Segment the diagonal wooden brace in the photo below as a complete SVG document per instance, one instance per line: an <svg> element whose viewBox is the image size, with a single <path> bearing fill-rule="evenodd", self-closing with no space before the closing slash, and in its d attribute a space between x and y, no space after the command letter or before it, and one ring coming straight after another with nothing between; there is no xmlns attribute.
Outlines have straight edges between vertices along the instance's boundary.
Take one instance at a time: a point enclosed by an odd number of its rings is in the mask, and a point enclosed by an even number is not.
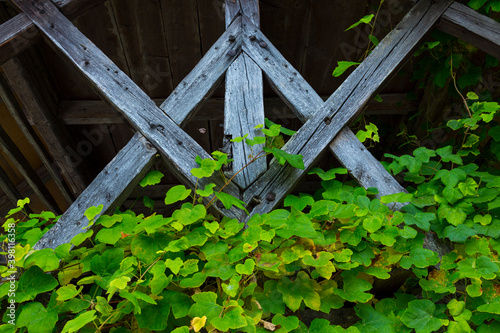
<svg viewBox="0 0 500 333"><path fill-rule="evenodd" d="M275 160L271 164L269 170L256 181L244 194L245 202L254 197L260 199L261 203L253 209L252 214L259 213L266 213L278 205L284 197L300 180L314 164L320 155L328 146L342 129L346 125L360 113L365 105L369 102L382 86L398 69L413 52L427 32L429 32L437 21L453 1L451 0L435 2L431 0L421 0L414 7L403 19L394 30L385 37L365 61L354 71L340 87L288 142L283 149L292 154L302 154L306 170L295 169L290 166L281 166ZM266 193L274 193L272 201L266 199ZM254 59L260 65L261 61Z"/></svg>

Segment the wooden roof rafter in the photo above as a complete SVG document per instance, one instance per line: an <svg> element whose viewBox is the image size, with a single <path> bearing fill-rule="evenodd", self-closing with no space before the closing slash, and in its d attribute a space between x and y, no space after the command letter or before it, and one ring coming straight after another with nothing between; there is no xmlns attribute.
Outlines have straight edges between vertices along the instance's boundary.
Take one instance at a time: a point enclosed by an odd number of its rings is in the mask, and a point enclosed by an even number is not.
<svg viewBox="0 0 500 333"><path fill-rule="evenodd" d="M255 0L232 0L227 2L228 9L236 17L228 29L194 69L161 106L170 119L122 73L65 18L49 0L12 0L16 5L30 18L45 36L49 43L77 68L89 81L101 96L118 109L139 132L129 143L127 152L123 149L100 175L100 184L117 177L109 175L109 171L120 167L120 159L126 154L133 154L134 148L144 153L140 146L147 147L146 159L148 163L140 163L140 155L130 159L135 167L129 176L136 181L157 150L184 182L193 185L195 181L189 171L195 166L194 156L210 157L188 136L178 126L186 123L235 59L247 57L253 62L264 72L278 92L305 124L283 148L290 153L302 153L307 170L312 166L320 153L328 147L365 187L382 187L381 195L399 192L403 189L380 165L345 126L355 117L403 62L454 1L444 1L420 0L402 21L326 102L319 97L271 44L244 12L250 7L250 15L259 15L255 10ZM276 206L306 172L272 162L268 170L241 193L236 185L226 187L229 193L242 198L247 203L254 199L257 204L250 213L266 213ZM70 240L75 234L65 229L75 223L63 216L55 227L37 244L37 248L54 247ZM97 185L91 185L72 207L78 216L82 216L87 203L97 204L94 197L90 202L79 199L96 189ZM118 201L120 193L107 191L107 209ZM241 212L223 210L225 215L243 220ZM220 179L202 179L201 186L209 182L214 182L221 186ZM372 168L373 174L366 174L366 163ZM80 224L85 219L79 218ZM272 192L273 196L265 195ZM56 235L55 231L63 232Z"/></svg>

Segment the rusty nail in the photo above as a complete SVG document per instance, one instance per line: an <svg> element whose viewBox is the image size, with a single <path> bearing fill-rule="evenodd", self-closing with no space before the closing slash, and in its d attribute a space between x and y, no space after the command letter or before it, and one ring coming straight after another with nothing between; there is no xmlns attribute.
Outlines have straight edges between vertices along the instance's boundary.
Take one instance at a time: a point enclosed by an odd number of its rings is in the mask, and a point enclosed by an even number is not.
<svg viewBox="0 0 500 333"><path fill-rule="evenodd" d="M224 207L223 203L221 201L217 201L216 205L219 209L223 209Z"/></svg>
<svg viewBox="0 0 500 333"><path fill-rule="evenodd" d="M255 41L256 40L256 36L254 35L252 35L248 38L252 41Z"/></svg>
<svg viewBox="0 0 500 333"><path fill-rule="evenodd" d="M228 38L230 42L234 42L236 39L237 38L233 35L230 35Z"/></svg>
<svg viewBox="0 0 500 333"><path fill-rule="evenodd" d="M266 194L266 199L269 201L274 201L276 198L276 194L274 192L270 192Z"/></svg>
<svg viewBox="0 0 500 333"><path fill-rule="evenodd" d="M263 41L262 40L259 44L260 47L265 48L267 47L267 43Z"/></svg>
<svg viewBox="0 0 500 333"><path fill-rule="evenodd" d="M228 54L229 56L234 57L236 54L237 53L236 50L233 49L229 51Z"/></svg>

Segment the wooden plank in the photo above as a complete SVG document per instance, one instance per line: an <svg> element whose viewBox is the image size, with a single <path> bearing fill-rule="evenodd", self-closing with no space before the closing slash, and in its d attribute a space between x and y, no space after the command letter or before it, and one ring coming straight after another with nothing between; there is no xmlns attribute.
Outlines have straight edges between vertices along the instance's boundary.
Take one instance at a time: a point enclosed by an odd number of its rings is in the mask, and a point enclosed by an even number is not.
<svg viewBox="0 0 500 333"><path fill-rule="evenodd" d="M18 199L23 199L23 198L20 193L16 187L12 182L3 168L0 167L0 187L12 204L16 205Z"/></svg>
<svg viewBox="0 0 500 333"><path fill-rule="evenodd" d="M73 203L73 198L59 171L53 163L46 149L25 116L21 107L17 101L4 77L0 73L0 97L6 106L22 132L39 157L43 164L47 169L52 178L55 182L59 191L68 203Z"/></svg>
<svg viewBox="0 0 500 333"><path fill-rule="evenodd" d="M48 94L39 91L40 85L36 83L36 80L42 78L29 68L30 60L25 57L28 56L24 54L7 62L1 66L13 90L22 102L24 107L23 110L30 123L34 124L38 132L45 143L48 151L57 165L75 197L79 195L85 188L87 183L86 178L79 170L85 169L85 161L74 161L66 148L73 146L71 137L65 129L58 122L54 114L52 106L48 103ZM49 87L45 83L44 87Z"/></svg>
<svg viewBox="0 0 500 333"><path fill-rule="evenodd" d="M444 13L437 27L441 30L473 45L485 52L495 57L500 59L500 23L479 13L467 6L455 1Z"/></svg>
<svg viewBox="0 0 500 333"><path fill-rule="evenodd" d="M114 14L119 35L130 76L150 97L154 98L164 96L171 93L173 89L170 59L165 40L164 32L162 28L163 22L161 13L163 8L159 0L151 0L147 1L139 0L129 0L125 6L122 0L115 0L110 2ZM95 44L106 54L111 54L104 51L103 45ZM95 43L94 39L85 33L85 35ZM184 56L183 59L191 57Z"/></svg>
<svg viewBox="0 0 500 333"><path fill-rule="evenodd" d="M49 0L40 0L35 9L28 0L16 0L12 2L31 18L46 37L50 45L78 70L98 94L110 104L125 115L128 121L142 133L159 151L167 161L170 168L185 183L192 187L197 185L203 187L209 183L214 183L221 188L225 181L217 177L204 178L199 181L191 175L191 169L199 167L195 161L196 157L211 158L198 144L176 125L174 121L163 113L147 95L122 72L96 47L67 20ZM178 113L189 114L189 108L197 104L190 100L195 97L189 91L193 91L195 96L204 96L210 89L210 82L216 82L218 78L232 61L234 56L223 54L220 58L214 59L205 57L197 67L180 86L165 103L165 111L171 114ZM239 191L233 183L225 187L226 192L239 196ZM225 41L221 48L239 47L239 43ZM235 22L235 34L238 34L240 22ZM215 48L210 54L221 54ZM177 95L184 96L187 98L179 101ZM205 63L205 67L199 65ZM230 211L225 215L231 215Z"/></svg>
<svg viewBox="0 0 500 333"><path fill-rule="evenodd" d="M189 121L196 111L210 95L219 80L236 57L240 54L241 32L241 20L240 18L235 21L208 51L195 67L175 89L171 95L163 102L160 108L165 111L174 122L180 126L184 126Z"/></svg>
<svg viewBox="0 0 500 333"><path fill-rule="evenodd" d="M249 139L265 136L260 129L255 129L256 126L265 122L262 72L259 66L246 55L242 54L232 63L226 73L226 81L224 123L224 134L226 138L230 139L247 135ZM231 142L231 158L233 159L231 172L235 175L234 182L244 190L266 171L267 167L266 158L254 159L262 150L264 145L258 145L250 147L244 142ZM258 1L253 0L238 0L234 1L226 1L226 26L228 27L238 15L245 15L250 18L253 24L258 27L260 22Z"/></svg>
<svg viewBox="0 0 500 333"><path fill-rule="evenodd" d="M9 158L16 167L16 168L22 175L49 210L56 212L60 212L57 203L50 192L47 189L29 163L15 144L3 128L0 125L0 148Z"/></svg>
<svg viewBox="0 0 500 333"><path fill-rule="evenodd" d="M41 35L32 22L23 12L8 21L0 25L0 64L4 63L41 39ZM54 2L59 5L65 15L72 19L79 15L81 15L91 8L105 1L106 0L55 0Z"/></svg>
<svg viewBox="0 0 500 333"><path fill-rule="evenodd" d="M171 81L172 87L166 92L170 93L196 65L202 56L201 50L200 31L198 21L197 0L160 0L160 5L161 9L159 13L162 19L162 40L167 47L170 66ZM156 26L157 29L161 26Z"/></svg>
<svg viewBox="0 0 500 333"><path fill-rule="evenodd" d="M86 232L86 227L89 222L84 213L88 207L103 205L103 210L96 218L102 214L111 213L131 192L149 170L154 162L157 151L143 136L138 133L133 138L105 168L94 180L89 186L77 199L57 222L37 243L34 247L35 249L52 248L54 249L61 244L69 243L73 237L80 233Z"/></svg>
<svg viewBox="0 0 500 333"><path fill-rule="evenodd" d="M329 99L302 127L285 145L284 150L291 154L299 154L303 155L305 170L295 169L289 166L283 167L273 160L268 171L244 193L244 200L248 202L252 198L257 196L262 202L253 209L252 214L268 212L280 203L283 198L306 173L309 168L315 163L321 153L349 121L356 117L390 77L414 51L420 41L433 26L452 1L433 2L432 0L421 0L415 6L405 17L401 23L392 31ZM271 55L266 49L248 46L245 37L243 46L245 52L261 51L261 57L252 57L263 69L267 74L265 62L271 61ZM284 64L277 64L273 67L273 71L281 71ZM273 193L274 200L270 201L265 198L268 193ZM251 22L243 21L247 27L251 27ZM251 33L256 29L252 28Z"/></svg>
<svg viewBox="0 0 500 333"><path fill-rule="evenodd" d="M64 124L71 125L104 124L120 124L126 122L122 114L116 111L105 102L100 100L63 100L58 105L58 110L59 118ZM404 115L417 111L418 107L417 102L406 99L406 94L391 93L387 94L380 94L383 101L379 102L373 101L369 103L364 112L369 115ZM217 121L224 120L224 98L210 98L205 102L196 115L196 120L204 120ZM296 117L294 113L287 107L284 109L282 99L277 97L264 97L265 114L270 118L276 118L276 109L279 109L279 118L284 119L292 119ZM153 99L157 106L161 105L164 99ZM325 100L330 96L321 96L321 100Z"/></svg>

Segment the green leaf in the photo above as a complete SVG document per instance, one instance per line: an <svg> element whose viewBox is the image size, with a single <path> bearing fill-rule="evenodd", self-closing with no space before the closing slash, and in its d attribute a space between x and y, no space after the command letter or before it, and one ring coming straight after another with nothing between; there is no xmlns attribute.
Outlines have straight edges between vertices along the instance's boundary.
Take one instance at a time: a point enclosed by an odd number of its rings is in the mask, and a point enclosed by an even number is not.
<svg viewBox="0 0 500 333"><path fill-rule="evenodd" d="M74 319L67 322L64 327L62 333L64 333L69 332L67 333L77 332L86 325L86 324L91 322L97 318L96 314L95 316L96 311L94 310L90 310L92 311L85 312L81 314L77 317Z"/></svg>
<svg viewBox="0 0 500 333"><path fill-rule="evenodd" d="M269 125L269 129L262 129L262 132L268 137L275 137L279 135L281 131L280 132L281 125L275 124L270 126Z"/></svg>
<svg viewBox="0 0 500 333"><path fill-rule="evenodd" d="M185 226L192 224L196 222L201 219L205 218L207 213L204 205L195 205L194 207L190 204L184 204L180 210L176 210L172 215L173 219Z"/></svg>
<svg viewBox="0 0 500 333"><path fill-rule="evenodd" d="M358 304L355 308L356 314L361 320L361 332L380 333L396 333L395 321L394 319L379 312L374 309L369 305L365 304Z"/></svg>
<svg viewBox="0 0 500 333"><path fill-rule="evenodd" d="M254 137L254 139L245 139L246 144L250 146L253 146L261 144L265 144L266 140L266 138L261 136L256 136L258 137Z"/></svg>
<svg viewBox="0 0 500 333"><path fill-rule="evenodd" d="M373 295L365 292L372 289L372 285L368 281L361 279L357 278L354 273L347 271L341 274L344 278L344 282L343 289L336 289L334 292L341 297L346 300L350 302L358 302L365 303L372 299Z"/></svg>
<svg viewBox="0 0 500 333"><path fill-rule="evenodd" d="M192 305L194 303L190 297L184 293L170 290L164 290L161 295L170 303L174 317L177 319L187 316Z"/></svg>
<svg viewBox="0 0 500 333"><path fill-rule="evenodd" d="M319 267L327 265L334 256L332 253L323 251L317 254L315 259L312 255L308 255L304 256L302 260L305 265L308 265L314 267ZM350 249L351 253L352 255L352 252Z"/></svg>
<svg viewBox="0 0 500 333"><path fill-rule="evenodd" d="M236 271L238 274L247 275L251 275L253 272L255 265L255 261L252 259L246 259L244 264L240 264L236 265Z"/></svg>
<svg viewBox="0 0 500 333"><path fill-rule="evenodd" d="M298 197L294 195L289 195L285 198L284 205L285 207L289 207L291 206L295 208L299 211L303 211L306 206L312 206L315 202L313 197L307 195L303 195L299 197Z"/></svg>
<svg viewBox="0 0 500 333"><path fill-rule="evenodd" d="M16 293L16 302L20 303L34 299L36 295L42 293L51 291L57 287L58 283L56 279L49 274L44 273L40 268L36 266L32 266L20 276Z"/></svg>
<svg viewBox="0 0 500 333"><path fill-rule="evenodd" d="M448 320L442 320L435 317L434 314L436 308L434 303L429 300L426 299L422 300L415 300L408 303L408 307L405 311L401 317L401 321L408 327L416 329L416 333L428 333L436 331L444 325L448 324Z"/></svg>
<svg viewBox="0 0 500 333"><path fill-rule="evenodd" d="M130 246L132 254L136 256L139 259L147 264L151 263L160 256L157 252L163 250L167 246L170 239L168 236L160 233L156 233L151 235L145 235L141 234L134 237Z"/></svg>
<svg viewBox="0 0 500 333"><path fill-rule="evenodd" d="M320 309L321 302L320 297L317 291L322 289L315 280L311 279L305 271L299 271L294 281L292 281L287 277L283 277L277 286L277 290L283 294L283 301L290 309L292 311L298 310L303 300L305 305L316 311Z"/></svg>
<svg viewBox="0 0 500 333"><path fill-rule="evenodd" d="M77 290L75 285L69 284L58 289L57 292L57 300L60 301L65 301L75 297L77 295L82 291L83 287L83 286L79 289Z"/></svg>
<svg viewBox="0 0 500 333"><path fill-rule="evenodd" d="M48 248L36 251L27 257L24 263L24 267L27 268L33 265L36 265L42 269L46 272L56 270L59 266L59 259L52 248Z"/></svg>
<svg viewBox="0 0 500 333"><path fill-rule="evenodd" d="M308 172L309 175L313 174L317 174L322 180L330 180L335 179L337 174L347 174L348 170L345 168L337 168L331 169L327 171L326 172L319 168L314 168Z"/></svg>
<svg viewBox="0 0 500 333"><path fill-rule="evenodd" d="M286 317L280 314L273 316L272 322L273 324L278 325L287 332L289 332L299 327L299 321L298 317L294 316L290 316Z"/></svg>
<svg viewBox="0 0 500 333"><path fill-rule="evenodd" d="M373 19L374 18L374 14L369 14L371 15L367 15L362 18L357 22L353 24L348 28L344 31L347 31L356 27L361 24L370 24L370 23Z"/></svg>
<svg viewBox="0 0 500 333"><path fill-rule="evenodd" d="M240 306L235 306L228 309L224 314L222 318L218 316L209 322L215 327L215 328L222 332L227 332L230 330L235 330L247 326L247 321L243 315L244 311Z"/></svg>
<svg viewBox="0 0 500 333"><path fill-rule="evenodd" d="M195 177L201 179L205 177L209 177L214 173L216 166L216 161L212 160L214 159L205 159L201 160L200 164L200 168L194 168L190 171Z"/></svg>
<svg viewBox="0 0 500 333"><path fill-rule="evenodd" d="M164 292L159 295L164 298L159 299L155 302L146 295L136 291L134 294L137 299L143 300L148 304L142 307L141 312L135 314L139 328L148 330L153 331L161 331L166 329L170 312L171 304L170 300L167 296L171 294Z"/></svg>
<svg viewBox="0 0 500 333"><path fill-rule="evenodd" d="M236 198L229 194L223 192L219 192L216 196L223 204L226 209L230 209L233 205L243 210L248 214L249 214L245 206L246 205L243 201Z"/></svg>
<svg viewBox="0 0 500 333"><path fill-rule="evenodd" d="M275 148L270 148L266 147L265 146L264 151L272 154L281 165L285 165L286 161L287 162L292 166L295 168L299 169L304 170L305 167L303 161L303 157L302 155L298 155L290 154L287 152L283 150Z"/></svg>
<svg viewBox="0 0 500 333"><path fill-rule="evenodd" d="M264 312L264 313L283 314L285 313L285 305L282 294L277 288L278 282L274 280L268 280L264 282L263 292L255 292L253 296L254 296L261 306Z"/></svg>
<svg viewBox="0 0 500 333"><path fill-rule="evenodd" d="M185 278L181 280L180 285L183 288L197 288L201 286L205 281L207 279L207 275L205 273L199 272L193 275L193 276L189 278Z"/></svg>
<svg viewBox="0 0 500 333"><path fill-rule="evenodd" d="M88 220L92 222L96 216L100 214L103 208L103 205L98 205L100 206L94 207L95 206L90 207L86 210L84 214L87 218Z"/></svg>
<svg viewBox="0 0 500 333"><path fill-rule="evenodd" d="M248 137L249 134L246 134L242 137L237 137L230 140L230 142L234 142L238 143L243 141L246 137Z"/></svg>
<svg viewBox="0 0 500 333"><path fill-rule="evenodd" d="M359 65L361 63L357 62L343 61L339 61L337 62L337 66L334 70L332 74L334 77L338 77L342 75L345 71L349 69L350 67Z"/></svg>
<svg viewBox="0 0 500 333"><path fill-rule="evenodd" d="M215 318L218 318L222 312L224 308L217 303L217 294L210 292L200 292L202 293L193 294L192 297L195 303L191 307L188 314L192 318L196 317L200 317L206 316L209 323Z"/></svg>
<svg viewBox="0 0 500 333"><path fill-rule="evenodd" d="M436 153L441 157L443 162L450 162L461 165L463 164L462 158L454 154L453 155L453 150L452 146L445 146L447 147L440 148L436 150Z"/></svg>
<svg viewBox="0 0 500 333"><path fill-rule="evenodd" d="M179 186L175 186L168 190L167 194L166 192L165 202L166 206L176 202L181 201L185 199L190 195L192 191L191 189L186 189L185 185L177 185Z"/></svg>
<svg viewBox="0 0 500 333"><path fill-rule="evenodd" d="M142 187L150 186L159 184L164 176L162 173L156 170L152 170L143 178L139 184Z"/></svg>
<svg viewBox="0 0 500 333"><path fill-rule="evenodd" d="M444 229L444 231L443 235L451 240L452 242L463 243L470 237L476 235L477 235L477 231L476 231L470 227L463 224L461 224L456 227L454 226L449 226Z"/></svg>
<svg viewBox="0 0 500 333"><path fill-rule="evenodd" d="M210 183L205 186L204 190L198 189L196 190L196 194L197 194L202 197L207 197L211 196L214 192L214 188L216 185L212 183Z"/></svg>
<svg viewBox="0 0 500 333"><path fill-rule="evenodd" d="M468 92L467 95L467 99L474 100L478 100L479 98L477 94L473 92Z"/></svg>
<svg viewBox="0 0 500 333"><path fill-rule="evenodd" d="M29 332L38 333L51 333L53 330L58 319L58 314L56 309L46 309L41 303L35 302L31 302L33 303L24 304L17 320L16 325L18 327L27 327Z"/></svg>

